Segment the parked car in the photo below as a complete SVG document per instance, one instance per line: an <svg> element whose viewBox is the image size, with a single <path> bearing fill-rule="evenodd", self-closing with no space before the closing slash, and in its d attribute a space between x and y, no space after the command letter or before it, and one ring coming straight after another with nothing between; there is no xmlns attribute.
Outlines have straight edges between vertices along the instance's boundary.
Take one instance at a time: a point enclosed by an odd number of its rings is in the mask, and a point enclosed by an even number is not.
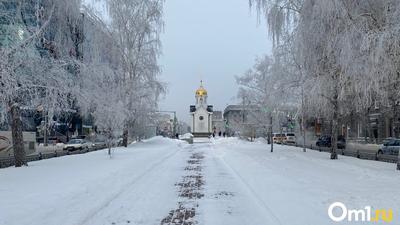
<svg viewBox="0 0 400 225"><path fill-rule="evenodd" d="M88 143L85 140L81 139L72 139L66 145L65 144L63 149L69 152L74 151L80 150L84 150L88 151L89 149Z"/></svg>
<svg viewBox="0 0 400 225"><path fill-rule="evenodd" d="M400 139L390 139L382 145L378 151L378 154L398 155L399 154L400 146Z"/></svg>
<svg viewBox="0 0 400 225"><path fill-rule="evenodd" d="M295 133L288 133L284 134L286 135L286 141L285 139L284 143L290 143L295 144L296 142L296 137Z"/></svg>
<svg viewBox="0 0 400 225"><path fill-rule="evenodd" d="M87 141L86 144L87 144L90 151L96 150L96 146L95 143L91 142L92 141Z"/></svg>
<svg viewBox="0 0 400 225"><path fill-rule="evenodd" d="M96 140L94 143L95 149L102 149L107 147L107 145L105 141Z"/></svg>
<svg viewBox="0 0 400 225"><path fill-rule="evenodd" d="M321 147L331 147L331 139L332 139L330 135L323 135L321 136L320 136L316 143L316 146ZM339 135L337 139L337 148L340 149L345 149L346 147L346 142L345 138L341 135Z"/></svg>
<svg viewBox="0 0 400 225"><path fill-rule="evenodd" d="M283 133L274 133L273 136L273 142L279 144L280 144L284 143L287 139L286 135Z"/></svg>

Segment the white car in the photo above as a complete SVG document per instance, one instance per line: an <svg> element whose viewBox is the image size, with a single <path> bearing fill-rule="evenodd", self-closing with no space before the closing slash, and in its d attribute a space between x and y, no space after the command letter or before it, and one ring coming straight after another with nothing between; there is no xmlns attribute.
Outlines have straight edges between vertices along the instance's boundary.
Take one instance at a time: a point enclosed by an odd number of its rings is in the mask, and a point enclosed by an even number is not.
<svg viewBox="0 0 400 225"><path fill-rule="evenodd" d="M69 152L73 151L82 150L88 151L89 150L89 146L87 142L85 140L81 139L72 139L65 145L64 146L64 150Z"/></svg>
<svg viewBox="0 0 400 225"><path fill-rule="evenodd" d="M295 133L286 133L286 138L285 143L290 143L295 144L296 142L296 138Z"/></svg>

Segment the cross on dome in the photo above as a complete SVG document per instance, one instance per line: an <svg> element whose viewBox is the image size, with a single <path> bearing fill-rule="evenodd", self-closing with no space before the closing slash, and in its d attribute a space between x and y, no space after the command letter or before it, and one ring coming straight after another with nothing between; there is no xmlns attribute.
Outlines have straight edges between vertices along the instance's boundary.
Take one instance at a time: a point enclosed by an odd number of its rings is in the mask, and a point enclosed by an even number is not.
<svg viewBox="0 0 400 225"><path fill-rule="evenodd" d="M207 96L207 94L208 94L206 89L205 89L203 85L203 81L201 80L200 88L198 90L197 88L196 95L197 96Z"/></svg>

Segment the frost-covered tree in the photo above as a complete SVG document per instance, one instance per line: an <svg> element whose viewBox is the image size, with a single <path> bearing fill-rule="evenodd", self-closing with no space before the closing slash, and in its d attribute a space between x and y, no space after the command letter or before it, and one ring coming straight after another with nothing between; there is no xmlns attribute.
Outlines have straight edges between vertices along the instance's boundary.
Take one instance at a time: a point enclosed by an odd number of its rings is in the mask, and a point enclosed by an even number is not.
<svg viewBox="0 0 400 225"><path fill-rule="evenodd" d="M121 137L125 122L127 113L123 110L126 110L122 101L121 93L118 90L118 83L116 83L112 76L107 76L107 74L103 74L103 76L97 76L97 79L101 79L101 82L99 82L98 91L96 95L96 101L94 107L93 115L99 131L105 135L107 141L108 153L111 156L112 147L116 145L118 138Z"/></svg>
<svg viewBox="0 0 400 225"><path fill-rule="evenodd" d="M278 46L286 41L281 38L289 35L290 36L296 29L298 23L298 19L300 14L302 10L304 0L249 0L250 7L254 7L257 11L259 16L264 16L268 26L269 35L271 36L274 45Z"/></svg>
<svg viewBox="0 0 400 225"><path fill-rule="evenodd" d="M49 118L64 114L73 107L83 114L93 115L100 130L108 135L110 144L117 138L122 130L136 129L143 130L149 112L154 111L157 106L158 99L164 91L164 85L159 81L157 76L160 70L156 61L160 51L159 33L162 23L162 1L124 1L108 0L110 21L105 22L83 5L80 0L63 1L59 0L2 0L0 6L1 26L0 65L0 117L2 123L10 117L8 122L12 128L14 146L17 166L25 165L25 155L23 147L22 124L20 117L20 110L34 110L39 107L43 112L44 116Z"/></svg>
<svg viewBox="0 0 400 225"><path fill-rule="evenodd" d="M56 55L57 49L63 49L67 46L65 42L59 42L57 37L66 36L72 32L58 23L63 10L79 12L79 1L70 1L66 4L62 1L8 1L8 4L3 0L0 8L2 19L2 28L5 32L2 36L0 52L1 57L0 64L0 99L3 122L6 119L11 126L16 167L26 164L22 129L21 110L33 110L40 106L44 106L48 116L61 111L69 104L68 96L72 83L70 69L71 65L69 55L62 54Z"/></svg>
<svg viewBox="0 0 400 225"><path fill-rule="evenodd" d="M392 119L392 127L396 126L395 122L398 117L398 97L399 92L396 86L399 79L399 22L396 18L399 14L399 2L395 0L357 0L353 1L337 0L328 1L300 0L250 0L250 6L254 5L260 14L265 15L266 20L276 48L286 49L286 56L292 55L294 59L285 61L289 67L297 66L300 79L292 79L301 81L302 98L303 106L307 106L309 113L326 118L331 121L332 149L331 159L336 159L336 137L341 119L351 114L358 114L368 119L369 114L375 107L392 109L389 115Z"/></svg>
<svg viewBox="0 0 400 225"><path fill-rule="evenodd" d="M250 105L257 105L260 110L260 114L256 118L261 125L269 129L269 138L272 138L271 134L273 127L279 128L286 117L283 112L283 109L289 107L294 103L291 97L295 91L296 87L292 85L290 74L286 67L284 67L278 56L274 55L274 58L266 56L257 60L253 68L249 70L243 75L236 78L237 82L240 86L239 97L242 99L247 99Z"/></svg>
<svg viewBox="0 0 400 225"><path fill-rule="evenodd" d="M106 133L110 144L120 137L124 137L124 146L128 144L127 136L128 130L131 136L143 136L150 117L150 113L156 110L159 97L164 91L164 85L159 81L157 76L159 72L157 61L159 42L158 37L152 32L158 32L152 19L160 19L161 14L148 15L153 9L147 2L123 1L107 1L111 20L106 23L90 9L85 8L87 20L85 27L85 40L83 44L84 52L83 60L80 96L80 107L87 113L91 113L95 119L99 132Z"/></svg>
<svg viewBox="0 0 400 225"><path fill-rule="evenodd" d="M143 113L142 106L147 104L155 106L159 94L163 91L162 84L158 81L157 76L160 71L157 61L158 56L160 52L160 44L159 35L162 25L162 18L163 0L108 0L109 14L111 18L111 30L117 46L121 61L121 70L120 78L122 91L124 90L123 101L127 109L126 125L124 131L124 145L127 146L129 129L135 122L139 116L138 113Z"/></svg>

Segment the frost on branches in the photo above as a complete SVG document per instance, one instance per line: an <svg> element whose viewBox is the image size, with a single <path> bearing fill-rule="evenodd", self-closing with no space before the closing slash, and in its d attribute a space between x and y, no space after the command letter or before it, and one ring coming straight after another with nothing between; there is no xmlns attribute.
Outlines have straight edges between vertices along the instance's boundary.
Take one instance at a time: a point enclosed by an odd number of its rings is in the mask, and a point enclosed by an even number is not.
<svg viewBox="0 0 400 225"><path fill-rule="evenodd" d="M132 126L143 128L142 124L157 107L158 98L164 93L164 86L158 79L159 69L157 59L160 52L159 34L162 23L162 13L163 1L119 1L113 0L105 1L109 11L110 21L104 22L101 16L95 13L78 0L64 1L60 0L20 1L2 0L8 3L0 5L0 16L3 22L0 43L0 122L11 125L16 163L18 167L26 164L22 133L21 110L35 110L40 108L48 119L72 111L93 116L101 132L107 135L110 145L125 132L125 145L127 145L128 130L133 130Z"/></svg>
<svg viewBox="0 0 400 225"><path fill-rule="evenodd" d="M295 69L287 69L292 81L288 81L288 76L279 76L272 82L279 83L285 82L295 84L301 94L292 94L293 88L283 89L296 97L297 104L306 117L322 117L331 122L332 150L331 159L337 159L336 140L340 121L349 116L356 116L362 120L369 121L369 115L377 108L382 109L385 116L392 124L394 136L399 137L399 132L395 129L399 114L398 110L400 93L400 89L396 88L400 80L400 21L397 19L400 13L400 2L395 0L358 0L354 1L332 0L250 0L250 5L256 8L260 15L265 15L269 29L275 44L274 60L284 63L285 67ZM369 140L373 141L374 137L370 135ZM262 97L259 102L263 101Z"/></svg>

